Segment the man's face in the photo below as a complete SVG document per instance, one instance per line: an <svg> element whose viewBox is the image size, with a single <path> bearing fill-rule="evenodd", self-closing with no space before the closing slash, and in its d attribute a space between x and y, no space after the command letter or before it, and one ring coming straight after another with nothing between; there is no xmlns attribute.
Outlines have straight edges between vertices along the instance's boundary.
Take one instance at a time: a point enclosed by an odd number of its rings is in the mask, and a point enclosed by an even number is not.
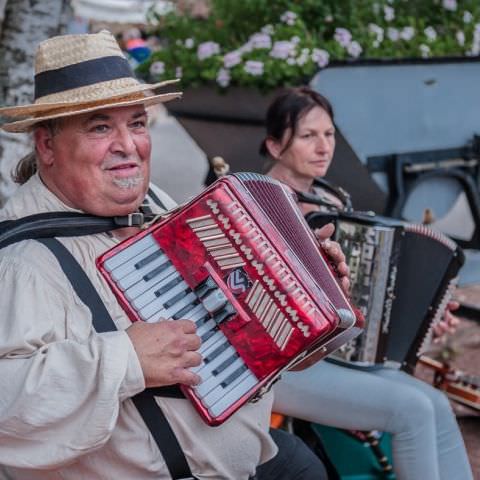
<svg viewBox="0 0 480 480"><path fill-rule="evenodd" d="M88 213L105 216L114 216L125 215L136 210L143 200L149 184L151 143L147 123L147 116L143 106L131 106L133 107L111 108L72 117L62 121L59 131L52 134L48 129L42 127L35 130L35 139L39 160L39 172L44 183L67 205Z"/></svg>

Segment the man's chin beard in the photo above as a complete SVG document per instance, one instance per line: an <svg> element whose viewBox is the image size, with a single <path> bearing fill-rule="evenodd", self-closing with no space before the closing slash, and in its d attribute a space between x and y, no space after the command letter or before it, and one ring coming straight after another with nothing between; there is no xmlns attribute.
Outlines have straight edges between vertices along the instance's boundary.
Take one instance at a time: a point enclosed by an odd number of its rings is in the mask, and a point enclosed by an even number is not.
<svg viewBox="0 0 480 480"><path fill-rule="evenodd" d="M143 183L144 179L144 175L139 174L134 176L123 178L115 178L111 181L113 182L115 186L125 189L132 189Z"/></svg>

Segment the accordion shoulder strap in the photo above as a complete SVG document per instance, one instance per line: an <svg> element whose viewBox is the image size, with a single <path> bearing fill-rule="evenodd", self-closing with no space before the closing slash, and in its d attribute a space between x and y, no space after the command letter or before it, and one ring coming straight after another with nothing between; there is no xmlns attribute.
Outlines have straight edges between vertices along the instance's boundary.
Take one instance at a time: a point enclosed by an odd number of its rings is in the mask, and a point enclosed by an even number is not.
<svg viewBox="0 0 480 480"><path fill-rule="evenodd" d="M175 390L179 391L178 386L171 389L164 387L153 389L147 389L131 398L155 440L162 454L173 479L192 478L192 474L182 450L175 435L162 411L158 406L153 393L168 396L179 396ZM44 245L55 255L62 269L80 298L91 310L93 324L97 332L116 331L115 325L103 302L84 271L70 252L56 238L44 238L37 240Z"/></svg>

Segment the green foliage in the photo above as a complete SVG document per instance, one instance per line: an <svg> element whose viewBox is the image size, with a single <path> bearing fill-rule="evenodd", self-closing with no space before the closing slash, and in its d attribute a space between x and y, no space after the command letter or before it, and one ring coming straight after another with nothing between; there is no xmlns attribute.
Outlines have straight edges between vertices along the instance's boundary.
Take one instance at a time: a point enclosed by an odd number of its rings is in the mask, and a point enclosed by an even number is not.
<svg viewBox="0 0 480 480"><path fill-rule="evenodd" d="M476 0L212 0L208 18L197 18L176 12L158 18L150 33L159 39L161 45L148 61L138 67L138 73L151 82L168 78L181 77L184 86L214 83L223 90L232 85L248 85L266 91L281 86L299 84L332 61L344 60L408 58L447 56L476 56L480 54L480 2Z"/></svg>

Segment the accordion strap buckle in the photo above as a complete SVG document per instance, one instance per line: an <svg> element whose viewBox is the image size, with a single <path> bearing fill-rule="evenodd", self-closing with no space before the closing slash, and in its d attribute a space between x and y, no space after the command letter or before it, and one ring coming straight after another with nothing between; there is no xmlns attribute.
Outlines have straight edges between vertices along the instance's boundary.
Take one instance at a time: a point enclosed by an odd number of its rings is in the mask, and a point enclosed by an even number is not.
<svg viewBox="0 0 480 480"><path fill-rule="evenodd" d="M139 212L135 212L129 214L125 216L118 216L114 218L116 226L128 227L137 226L143 226L145 219L143 213Z"/></svg>

